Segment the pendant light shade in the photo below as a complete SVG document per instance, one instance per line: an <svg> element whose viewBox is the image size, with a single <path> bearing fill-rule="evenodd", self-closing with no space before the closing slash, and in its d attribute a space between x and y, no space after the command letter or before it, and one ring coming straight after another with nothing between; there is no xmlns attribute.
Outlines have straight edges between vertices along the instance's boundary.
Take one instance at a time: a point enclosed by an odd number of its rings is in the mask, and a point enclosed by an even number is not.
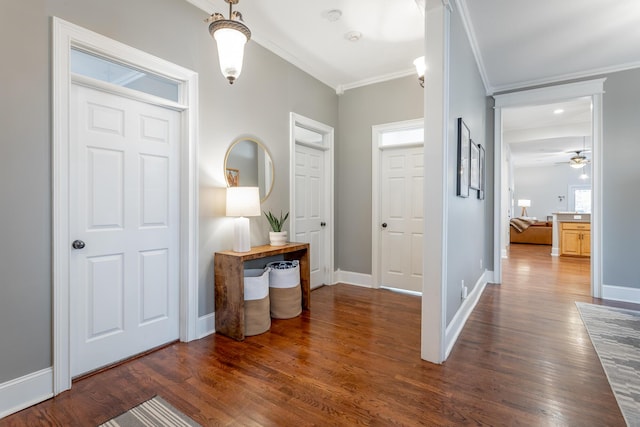
<svg viewBox="0 0 640 427"><path fill-rule="evenodd" d="M236 11L232 11L233 4L237 4L239 0L225 0L229 5L229 19L225 19L223 15L219 13L215 13L206 21L210 22L209 29L211 36L215 39L217 44L220 68L223 75L228 79L231 85L241 75L244 53L244 47L250 38L251 34L250 30L242 21L242 15Z"/></svg>

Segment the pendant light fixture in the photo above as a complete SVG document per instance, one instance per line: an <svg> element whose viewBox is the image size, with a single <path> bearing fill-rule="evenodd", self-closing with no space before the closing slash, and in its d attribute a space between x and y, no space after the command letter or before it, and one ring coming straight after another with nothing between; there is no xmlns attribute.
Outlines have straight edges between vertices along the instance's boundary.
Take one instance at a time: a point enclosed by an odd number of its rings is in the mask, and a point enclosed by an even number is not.
<svg viewBox="0 0 640 427"><path fill-rule="evenodd" d="M231 85L241 75L244 52L244 46L249 40L251 36L250 30L242 21L242 16L240 12L232 10L234 4L238 4L239 0L225 0L229 5L229 19L225 19L223 15L219 13L212 14L205 22L210 22L209 31L212 37L216 40L217 44L220 68L223 75L228 79Z"/></svg>

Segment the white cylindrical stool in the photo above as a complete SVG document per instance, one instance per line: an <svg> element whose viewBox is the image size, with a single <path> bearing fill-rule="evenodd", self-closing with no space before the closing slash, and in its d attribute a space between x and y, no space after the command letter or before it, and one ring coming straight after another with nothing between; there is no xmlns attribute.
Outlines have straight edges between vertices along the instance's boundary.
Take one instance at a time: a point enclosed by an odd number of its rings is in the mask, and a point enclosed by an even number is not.
<svg viewBox="0 0 640 427"><path fill-rule="evenodd" d="M249 336L261 334L269 330L271 325L269 287L269 268L263 269L244 269L244 312L245 328L244 335Z"/></svg>
<svg viewBox="0 0 640 427"><path fill-rule="evenodd" d="M272 262L266 265L270 268L269 279L270 313L272 318L281 319L287 319L295 317L301 314L302 310L302 296L300 282L300 272L299 261L295 260L293 261L282 261Z"/></svg>

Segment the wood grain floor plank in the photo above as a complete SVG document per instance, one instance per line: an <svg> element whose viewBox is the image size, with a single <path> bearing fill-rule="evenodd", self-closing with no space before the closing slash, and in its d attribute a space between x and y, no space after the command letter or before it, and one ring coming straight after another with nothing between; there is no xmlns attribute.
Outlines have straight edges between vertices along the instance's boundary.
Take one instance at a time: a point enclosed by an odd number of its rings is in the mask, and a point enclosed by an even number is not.
<svg viewBox="0 0 640 427"><path fill-rule="evenodd" d="M624 422L591 342L575 307L575 300L634 308L638 306L595 300L589 297L589 259L549 257L549 246L512 245L509 258L504 264L503 285L488 285L447 361L439 366L420 360L420 298L384 290L375 290L343 285L320 288L312 293L313 310L293 319L273 321L270 332L238 342L223 336L213 335L188 344L178 343L75 382L71 390L47 401L0 420L0 426L93 426L108 420L157 394L204 426L401 426L534 426L553 425L582 426L624 426Z"/></svg>

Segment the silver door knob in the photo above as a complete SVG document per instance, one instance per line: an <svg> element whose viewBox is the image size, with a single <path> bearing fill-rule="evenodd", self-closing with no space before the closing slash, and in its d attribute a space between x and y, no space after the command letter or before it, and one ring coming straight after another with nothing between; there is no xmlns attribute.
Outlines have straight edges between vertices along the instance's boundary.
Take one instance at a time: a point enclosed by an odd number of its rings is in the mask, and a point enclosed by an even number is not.
<svg viewBox="0 0 640 427"><path fill-rule="evenodd" d="M83 249L85 246L85 242L84 242L81 240L75 240L74 242L73 240L72 247L74 249Z"/></svg>

